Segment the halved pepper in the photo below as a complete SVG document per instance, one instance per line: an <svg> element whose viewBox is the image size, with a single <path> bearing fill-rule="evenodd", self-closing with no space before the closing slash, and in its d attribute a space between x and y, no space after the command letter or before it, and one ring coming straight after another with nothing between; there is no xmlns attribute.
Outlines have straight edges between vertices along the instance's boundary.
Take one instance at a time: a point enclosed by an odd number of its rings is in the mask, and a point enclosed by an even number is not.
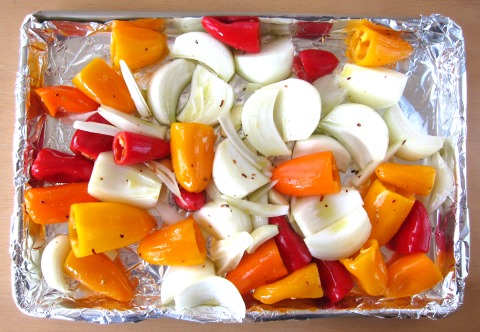
<svg viewBox="0 0 480 332"><path fill-rule="evenodd" d="M111 107L126 113L131 113L135 112L136 108L126 84L121 76L101 58L95 58L88 63L72 80L73 84L86 95L100 104Z"/></svg>
<svg viewBox="0 0 480 332"><path fill-rule="evenodd" d="M326 295L332 303L338 302L346 296L350 292L354 285L351 275L345 267L340 261L333 261L315 260L320 276L321 281L323 290Z"/></svg>
<svg viewBox="0 0 480 332"><path fill-rule="evenodd" d="M414 204L407 217L398 231L388 244L388 248L402 254L406 254L418 252L422 252L427 253L429 250L430 241L432 233L431 223L426 209L422 203L417 200Z"/></svg>
<svg viewBox="0 0 480 332"><path fill-rule="evenodd" d="M145 211L139 208L125 204L120 203L102 202L94 202L92 203L82 203L72 204L70 209L68 229L72 250L77 257L82 257L124 247L134 243L142 239L150 233L156 226L155 220Z"/></svg>
<svg viewBox="0 0 480 332"><path fill-rule="evenodd" d="M236 286L242 296L253 290L258 287L275 281L286 276L288 272L284 264L274 240L270 239L259 247L251 254L245 254L237 267L227 273L226 278Z"/></svg>
<svg viewBox="0 0 480 332"><path fill-rule="evenodd" d="M402 189L412 194L419 195L428 195L432 189L435 182L436 172L434 167L423 165L412 165L392 163L384 163L375 168L375 174L382 182L390 184Z"/></svg>
<svg viewBox="0 0 480 332"><path fill-rule="evenodd" d="M364 199L364 207L369 217L372 227L369 239L377 239L379 246L382 246L389 242L400 228L415 203L415 197L411 194L402 191L393 186L384 184L377 178L370 187Z"/></svg>
<svg viewBox="0 0 480 332"><path fill-rule="evenodd" d="M128 302L133 298L134 294L133 290L126 276L108 257L103 254L93 255L85 257L76 257L72 251L68 256L64 264L64 271L66 275L78 281L90 289L98 293L121 302Z"/></svg>
<svg viewBox="0 0 480 332"><path fill-rule="evenodd" d="M112 28L117 27L137 27L154 30L159 32L164 31L166 23L165 19L161 18L139 18L141 19L127 20L112 20Z"/></svg>
<svg viewBox="0 0 480 332"><path fill-rule="evenodd" d="M55 186L32 188L25 191L25 207L28 214L35 223L42 224L49 224L69 221L70 206L75 203L90 202L95 202L99 200L89 195L87 190L88 182L81 182L79 183L73 183Z"/></svg>
<svg viewBox="0 0 480 332"><path fill-rule="evenodd" d="M84 182L89 180L93 169L93 162L81 156L76 156L48 148L40 150L31 167L30 172L33 178L40 181L43 181L59 183Z"/></svg>
<svg viewBox="0 0 480 332"><path fill-rule="evenodd" d="M256 53L260 52L260 22L258 17L252 16L224 16L216 17L206 16L202 18L202 24L206 31L214 37L224 43L236 49L251 53Z"/></svg>
<svg viewBox="0 0 480 332"><path fill-rule="evenodd" d="M368 66L372 67L388 65L406 59L413 51L413 47L405 40L401 38L400 32L394 30L390 28L374 24L367 20L352 20L347 27L347 31L350 31L349 37L345 41L348 46L347 53L347 57L354 63L361 66Z"/></svg>
<svg viewBox="0 0 480 332"><path fill-rule="evenodd" d="M197 193L203 191L211 179L212 173L214 154L214 146L216 138L213 127L204 124L196 123L174 123L171 125L170 138L171 156L173 168L177 179L180 185L187 191Z"/></svg>
<svg viewBox="0 0 480 332"><path fill-rule="evenodd" d="M308 196L332 194L340 192L341 186L339 172L332 152L328 151L324 151L307 155L292 159L281 164L272 171L272 181L278 180L275 189L284 194L294 196Z"/></svg>
<svg viewBox="0 0 480 332"><path fill-rule="evenodd" d="M85 113L95 111L100 105L90 98L77 88L63 85L53 86L39 88L35 89L35 93L40 99L49 115L53 117L59 115L63 115L69 112L74 113Z"/></svg>
<svg viewBox="0 0 480 332"><path fill-rule="evenodd" d="M186 219L159 230L151 234L142 240L139 245L137 251L140 257L150 264L176 266L186 266L200 264L204 262L206 258L206 242L198 225L192 217Z"/></svg>
<svg viewBox="0 0 480 332"><path fill-rule="evenodd" d="M131 70L135 70L162 60L168 55L167 38L165 34L148 28L144 28L137 25L113 24L111 39L111 62L116 69L120 67L119 61L123 59Z"/></svg>
<svg viewBox="0 0 480 332"><path fill-rule="evenodd" d="M333 72L333 70L339 65L339 61L335 55L328 51L316 49L307 49L299 52L299 53L296 57L295 55L293 68L298 78L303 79L311 83L317 79Z"/></svg>
<svg viewBox="0 0 480 332"><path fill-rule="evenodd" d="M312 257L303 239L292 229L286 216L270 217L269 220L269 224L278 226L279 233L274 238L283 261L289 273L304 267L312 261Z"/></svg>
<svg viewBox="0 0 480 332"><path fill-rule="evenodd" d="M433 261L424 253L414 253L400 257L388 267L388 281L385 296L392 298L397 298L411 296L420 293L433 287L443 279L443 277L439 269Z"/></svg>
<svg viewBox="0 0 480 332"><path fill-rule="evenodd" d="M372 296L379 296L383 294L387 285L388 273L387 268L379 247L378 242L374 239L372 239L367 241L358 254L352 258L341 259L340 261L346 268L356 279L361 288L368 294Z"/></svg>
<svg viewBox="0 0 480 332"><path fill-rule="evenodd" d="M113 137L108 135L93 133L81 130L76 130L71 140L70 145L70 149L74 154L78 155L82 155L89 159L96 160L100 153L112 150ZM99 113L95 113L89 117L86 121L99 123L106 124L110 125L110 123L102 117Z"/></svg>
<svg viewBox="0 0 480 332"><path fill-rule="evenodd" d="M170 144L168 141L153 137L130 132L123 131L114 136L113 143L113 154L116 165L130 165L140 163L157 159L161 159L170 155Z"/></svg>
<svg viewBox="0 0 480 332"><path fill-rule="evenodd" d="M270 284L260 286L256 288L253 294L254 298L266 304L272 304L285 299L311 299L320 298L324 295L322 288L319 272L315 263L311 263L288 275L282 279Z"/></svg>

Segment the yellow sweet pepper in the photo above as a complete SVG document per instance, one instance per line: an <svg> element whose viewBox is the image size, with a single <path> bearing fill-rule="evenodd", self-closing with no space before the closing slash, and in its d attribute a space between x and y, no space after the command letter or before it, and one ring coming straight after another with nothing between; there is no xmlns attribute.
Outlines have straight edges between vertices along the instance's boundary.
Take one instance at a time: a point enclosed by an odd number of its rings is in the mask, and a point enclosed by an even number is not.
<svg viewBox="0 0 480 332"><path fill-rule="evenodd" d="M70 241L72 246L72 250L76 257L82 257L124 247L134 243L140 240L149 234L156 226L155 220L145 211L139 208L125 204L120 203L100 202L94 202L90 203L82 203L72 204L70 208L69 221L68 225Z"/></svg>
<svg viewBox="0 0 480 332"><path fill-rule="evenodd" d="M170 137L171 156L174 172L179 183L186 191L197 193L203 191L211 179L213 165L214 153L215 136L213 127L204 124L196 123L173 123L171 127Z"/></svg>
<svg viewBox="0 0 480 332"><path fill-rule="evenodd" d="M162 60L168 55L167 38L165 34L154 30L136 25L117 24L113 24L111 39L111 62L116 69L120 67L119 61L123 59L131 70L135 70Z"/></svg>
<svg viewBox="0 0 480 332"><path fill-rule="evenodd" d="M383 163L376 168L375 173L378 178L383 182L393 185L412 194L419 195L425 195L429 194L433 187L436 175L436 171L434 167L423 165L411 165L392 163Z"/></svg>
<svg viewBox="0 0 480 332"><path fill-rule="evenodd" d="M385 296L392 298L397 298L411 296L432 288L443 279L443 277L438 267L428 256L423 253L413 253L401 257L392 263L388 268L388 281Z"/></svg>
<svg viewBox="0 0 480 332"><path fill-rule="evenodd" d="M347 56L353 63L362 66L374 67L388 65L406 59L413 51L413 47L406 40L402 39L399 32L387 27L374 24L367 20L352 20L347 27L348 36L345 43L348 45Z"/></svg>
<svg viewBox="0 0 480 332"><path fill-rule="evenodd" d="M377 178L370 187L364 199L364 207L369 217L372 227L371 233L369 238L378 240L378 246L382 246L389 242L398 230L408 215L416 200L414 195L404 192L393 186L384 184Z"/></svg>
<svg viewBox="0 0 480 332"><path fill-rule="evenodd" d="M87 96L98 103L104 105L111 107L126 113L131 113L135 112L136 108L126 84L121 76L101 58L96 58L91 61L72 79L72 83Z"/></svg>
<svg viewBox="0 0 480 332"><path fill-rule="evenodd" d="M388 273L387 268L379 247L377 240L371 239L366 242L360 251L359 254L352 258L348 258L340 260L341 262L346 268L356 279L361 288L368 294L372 296L378 296L383 294L387 286Z"/></svg>
<svg viewBox="0 0 480 332"><path fill-rule="evenodd" d="M272 304L285 299L296 299L319 298L323 297L323 290L321 284L319 273L316 263L311 263L297 270L283 278L273 283L257 287L253 294L254 298L266 304Z"/></svg>

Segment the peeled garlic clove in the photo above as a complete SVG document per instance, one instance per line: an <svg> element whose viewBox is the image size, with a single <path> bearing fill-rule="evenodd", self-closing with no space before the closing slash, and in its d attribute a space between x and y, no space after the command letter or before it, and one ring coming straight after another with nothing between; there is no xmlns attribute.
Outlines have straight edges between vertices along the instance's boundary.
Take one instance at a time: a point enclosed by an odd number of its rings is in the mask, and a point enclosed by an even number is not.
<svg viewBox="0 0 480 332"><path fill-rule="evenodd" d="M57 290L63 293L67 293L68 289L63 270L64 263L71 250L70 241L68 235L62 234L58 235L49 242L42 253L41 262L41 268L43 276L49 287Z"/></svg>

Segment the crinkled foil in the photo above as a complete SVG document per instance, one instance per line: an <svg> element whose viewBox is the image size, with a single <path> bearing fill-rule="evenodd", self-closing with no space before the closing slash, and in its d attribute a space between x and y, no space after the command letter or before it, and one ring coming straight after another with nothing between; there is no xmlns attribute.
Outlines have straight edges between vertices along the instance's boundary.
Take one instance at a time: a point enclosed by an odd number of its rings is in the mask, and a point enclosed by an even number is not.
<svg viewBox="0 0 480 332"><path fill-rule="evenodd" d="M16 86L16 127L14 143L14 164L15 206L11 227L12 287L15 300L19 308L27 315L102 323L133 322L162 316L204 322L215 321L232 322L232 318L221 307L200 307L190 312L176 313L172 306L162 307L160 303L160 285L166 268L145 264L138 259L133 246L120 251L120 257L133 278L138 280L137 294L130 304L122 304L103 298L96 298L81 286L72 284L70 294L62 294L49 288L41 276L40 259L45 244L56 234L66 232L66 225L39 226L30 221L23 208L24 191L29 185L29 167L38 148L47 147L68 151L73 118L52 119L42 115L30 94L33 88L41 85L70 84L72 77L93 57L109 58L110 35L107 21L117 18L155 17L155 13L136 14L120 13L92 14L81 13L41 12L26 17L20 31L21 43L19 67ZM401 104L404 111L428 133L449 137L452 146L443 155L455 176L455 191L431 217L434 231L430 256L440 267L446 278L436 287L410 299L391 300L363 296L354 290L350 296L333 306L319 300L285 301L275 305L263 305L252 299L246 299L248 312L244 322L356 315L384 317L415 318L425 316L435 319L444 317L457 310L463 303L465 280L468 274L470 235L467 205L466 176L466 78L464 41L461 28L447 17L434 15L407 20L377 19L373 21L405 32L404 36L414 45L414 52L409 61L401 62L396 69L407 74L409 78ZM308 48L323 48L335 53L341 61L345 61L344 26L349 18L319 17L262 17L262 35L291 35L301 27L300 21L321 21L334 23L330 35L312 39L292 38L297 51ZM198 17L184 18L169 16L167 27L171 42L178 33L202 28ZM146 81L153 68L147 69L137 79ZM438 254L440 248L445 254L440 262Z"/></svg>

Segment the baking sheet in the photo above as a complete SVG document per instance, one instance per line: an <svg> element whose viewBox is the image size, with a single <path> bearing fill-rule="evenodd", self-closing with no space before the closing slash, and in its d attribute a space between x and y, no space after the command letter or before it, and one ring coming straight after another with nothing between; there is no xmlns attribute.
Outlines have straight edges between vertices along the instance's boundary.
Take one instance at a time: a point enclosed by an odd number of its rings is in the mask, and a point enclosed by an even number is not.
<svg viewBox="0 0 480 332"><path fill-rule="evenodd" d="M93 56L108 59L110 36L106 22L115 19L125 19L145 17L164 17L168 19L167 32L173 39L176 34L200 28L199 17L184 17L171 13L131 13L39 12L26 17L20 31L21 43L19 68L16 89L16 128L14 144L14 160L15 206L11 230L12 282L13 292L17 305L24 313L35 316L103 323L135 321L162 316L205 322L212 321L231 322L232 318L220 308L203 307L189 313L177 314L173 308L160 306L159 286L166 268L140 264L132 248L122 249L121 256L127 268L132 268L132 276L139 279L142 287L131 304L121 304L106 299L82 298L90 294L83 289L72 284L73 293L64 295L50 289L42 279L39 262L44 245L56 234L66 231L66 225L43 227L29 221L23 210L23 193L29 182L28 170L35 152L43 146L67 151L69 139L73 133L70 118L60 120L32 115L33 106L29 97L32 87L60 84L70 84L71 79ZM437 259L436 249L445 244L449 259L444 266L445 279L436 288L407 300L390 300L360 296L354 292L334 307L317 300L284 301L276 305L264 305L247 298L248 313L245 322L287 319L301 319L318 317L362 315L384 317L415 318L421 317L442 318L457 310L463 302L465 283L468 272L470 234L466 196L466 75L464 41L461 28L447 17L434 15L407 20L380 18L371 20L406 32L406 37L415 48L410 60L398 64L396 69L407 74L409 79L401 104L411 120L416 122L428 133L449 137L452 149L444 153L455 176L456 190L431 218L436 235L445 235L445 243L439 244L440 236L434 236L430 257ZM344 33L342 29L349 18L335 17L285 17L262 17L262 35L294 35L300 21L320 21L333 23L330 35L312 39L294 39L297 52L305 48L322 48L333 52L344 63Z"/></svg>

